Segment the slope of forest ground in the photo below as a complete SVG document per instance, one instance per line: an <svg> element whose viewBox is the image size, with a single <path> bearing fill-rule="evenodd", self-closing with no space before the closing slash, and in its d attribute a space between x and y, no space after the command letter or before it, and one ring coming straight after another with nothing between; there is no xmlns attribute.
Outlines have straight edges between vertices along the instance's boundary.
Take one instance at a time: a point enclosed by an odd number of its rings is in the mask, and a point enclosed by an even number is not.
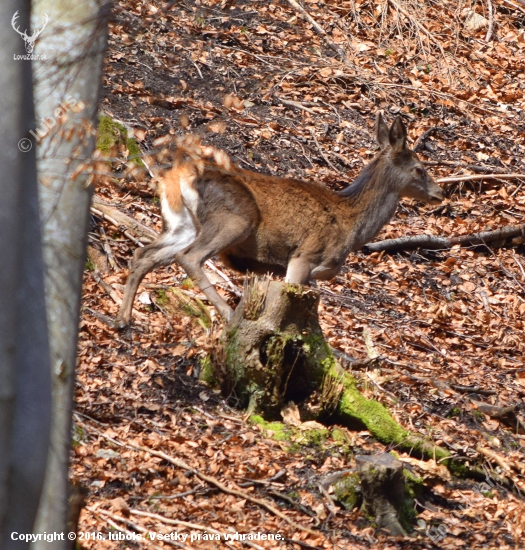
<svg viewBox="0 0 525 550"><path fill-rule="evenodd" d="M212 389L197 380L201 366L222 327L211 307L211 321L181 305L174 308L170 288L177 287L189 301L202 296L176 264L148 274L136 297L132 330L120 334L106 321L116 316L129 262L140 236L101 216L93 214L84 289L71 479L87 488L86 507L81 515L82 548L383 548L520 548L525 524L525 437L521 426L525 393L525 248L521 240L442 250L352 254L337 279L321 284L320 320L326 338L354 373L364 394L386 405L400 424L463 457L466 462L483 464L485 475L477 480L451 480L442 466L400 455L410 469L425 478L426 492L417 500L419 527L406 539L396 539L377 529L357 510L348 511L334 501L328 476L355 467L354 455L388 451L365 431L317 430L302 426L286 437L274 429L251 423ZM314 179L336 190L351 182L376 152L373 131L375 113L382 108L388 120L401 113L409 128L409 138L435 178L454 178L443 183L447 200L436 208L405 200L377 240L426 233L450 238L525 223L525 178L498 176L525 172L525 4L520 0L465 1L361 0L303 1L312 24L288 1L189 0L169 3L123 0L114 5L100 111L125 126L149 164L157 137L196 132L207 142L225 150L240 167L272 174ZM148 172L125 162L130 146L111 151L113 176L100 176L98 198L157 232L161 227L156 191ZM244 278L218 264L217 287L232 304L238 302ZM480 403L501 407L518 406L514 427L480 410ZM177 533L169 540L107 541L109 532L131 538L133 533ZM282 540L223 540L234 533L279 534Z"/></svg>

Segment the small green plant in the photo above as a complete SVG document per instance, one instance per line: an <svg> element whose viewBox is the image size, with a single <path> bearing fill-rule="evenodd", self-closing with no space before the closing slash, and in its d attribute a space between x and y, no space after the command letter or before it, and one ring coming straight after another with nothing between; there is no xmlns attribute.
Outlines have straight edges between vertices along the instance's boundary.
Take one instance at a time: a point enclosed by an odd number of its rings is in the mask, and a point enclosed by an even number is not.
<svg viewBox="0 0 525 550"><path fill-rule="evenodd" d="M87 258L85 264L85 270L90 272L94 272L96 269L96 267L93 261L89 258Z"/></svg>
<svg viewBox="0 0 525 550"><path fill-rule="evenodd" d="M110 117L102 114L99 118L98 132L96 148L107 155L111 155L116 146L124 143L129 153L127 159L133 162L138 166L144 166L141 158L141 151L135 139L128 136L127 128L123 125L117 122Z"/></svg>
<svg viewBox="0 0 525 550"><path fill-rule="evenodd" d="M484 417L483 413L478 410L474 410L473 412L472 410L472 414L475 419L481 422L484 421Z"/></svg>

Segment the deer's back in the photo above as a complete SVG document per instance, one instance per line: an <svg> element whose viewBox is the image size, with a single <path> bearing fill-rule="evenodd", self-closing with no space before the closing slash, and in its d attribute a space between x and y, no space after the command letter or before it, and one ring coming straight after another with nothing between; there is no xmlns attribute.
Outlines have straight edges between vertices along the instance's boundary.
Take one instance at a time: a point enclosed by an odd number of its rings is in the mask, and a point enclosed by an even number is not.
<svg viewBox="0 0 525 550"><path fill-rule="evenodd" d="M240 271L271 272L283 275L291 256L302 250L308 252L314 262L322 262L325 255L337 256L337 262L344 253L339 254L336 249L345 247L340 240L344 230L344 214L341 208L342 199L322 185L286 178L280 178L238 169L228 172L212 166L206 168L195 182L195 187L204 204L198 211L199 222L204 226L207 216L212 215L207 203L217 210L219 196L226 210L231 210L231 205L237 205L237 211L243 211L253 219L252 230L243 241L223 251L221 258L232 267Z"/></svg>

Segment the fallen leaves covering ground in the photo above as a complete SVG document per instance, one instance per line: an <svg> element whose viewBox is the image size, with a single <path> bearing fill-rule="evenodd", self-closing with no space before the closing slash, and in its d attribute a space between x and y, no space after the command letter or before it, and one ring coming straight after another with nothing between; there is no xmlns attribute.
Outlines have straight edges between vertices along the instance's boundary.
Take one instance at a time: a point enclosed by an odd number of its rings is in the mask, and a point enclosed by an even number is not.
<svg viewBox="0 0 525 550"><path fill-rule="evenodd" d="M289 442L277 442L196 379L200 365L221 329L215 319L211 331L181 311L168 313L159 297L173 285L199 296L177 266L157 270L146 278L135 303L133 331L119 335L104 319L115 316L128 262L136 245L116 227L94 216L90 236L92 270L86 270L77 391L72 478L90 491L80 525L82 548L330 548L520 548L525 525L524 436L477 410L477 401L499 406L522 405L525 395L524 335L525 273L522 242L427 252L353 254L336 280L322 284L321 322L327 340L345 356L362 359L373 350L380 355L379 368L356 371L363 393L386 404L402 425L473 461L480 459L487 473L475 483L428 474L429 492L417 508L422 523L411 539L397 540L373 529L363 516L335 505L320 485L329 474L354 467L353 454L384 451L367 433L344 430L346 443L330 437L317 445L299 438L292 453ZM105 74L102 112L124 123L148 155L157 136L197 131L208 142L226 150L241 167L274 174L316 179L335 189L351 182L374 153L373 122L377 109L403 114L413 141L436 178L487 173L525 173L524 31L525 7L520 0L417 2L408 0L303 2L305 9L326 34L322 35L286 1L231 1L142 2L129 0L115 4ZM488 178L445 183L447 201L436 209L405 200L379 239L421 234L457 236L525 222L525 180ZM144 225L160 230L159 210L147 174L132 178L103 178L97 194ZM201 540L119 541L96 538L142 531L202 535ZM284 540L223 541L226 533L279 533ZM224 269L236 289L242 289L243 277ZM224 282L217 284L233 303L239 299ZM223 536L221 542L202 539L206 532ZM452 388L452 384L480 389L470 393ZM221 487L198 476L212 476Z"/></svg>

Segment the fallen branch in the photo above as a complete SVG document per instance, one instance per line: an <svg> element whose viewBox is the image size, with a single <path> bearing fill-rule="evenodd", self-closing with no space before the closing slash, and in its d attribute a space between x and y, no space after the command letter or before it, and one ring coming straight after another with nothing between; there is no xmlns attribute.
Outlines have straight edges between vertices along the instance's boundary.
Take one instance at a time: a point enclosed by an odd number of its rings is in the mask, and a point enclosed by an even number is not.
<svg viewBox="0 0 525 550"><path fill-rule="evenodd" d="M441 129L440 127L434 126L429 129L419 136L413 148L414 152L417 152L421 146L425 144L427 138L431 135L437 130Z"/></svg>
<svg viewBox="0 0 525 550"><path fill-rule="evenodd" d="M525 237L525 224L521 224L514 226L506 226L496 230L477 233L469 235L452 237L448 238L431 235L420 235L393 239L389 239L368 244L363 247L366 251L373 252L400 250L410 250L418 248L423 248L432 250L445 249L449 249L456 245L465 246L474 246L501 241L504 243L507 239L519 236Z"/></svg>
<svg viewBox="0 0 525 550"><path fill-rule="evenodd" d="M500 180L525 179L525 174L519 173L507 173L503 174L497 173L493 173L491 174L481 174L471 175L455 176L442 178L435 180L439 183L449 183L463 181L468 181L488 179L490 178Z"/></svg>
<svg viewBox="0 0 525 550"><path fill-rule="evenodd" d="M223 535L221 532L209 526L168 518L158 514L143 511L135 509L131 509L130 514L154 519L162 523L169 525L175 525L205 532L217 535L222 539ZM261 547L249 541L240 541L244 544L257 550L261 549ZM227 546L234 547L227 542L226 541Z"/></svg>
<svg viewBox="0 0 525 550"><path fill-rule="evenodd" d="M522 12L523 13L525 13L525 10L521 7L510 0L503 0L504 3ZM525 6L525 1L523 0L515 0L524 6Z"/></svg>
<svg viewBox="0 0 525 550"><path fill-rule="evenodd" d="M110 205L98 197L95 196L91 210L94 214L105 219L112 225L118 229L137 245L141 246L155 240L158 236L157 232L127 215L122 213L119 209ZM138 239L131 233L138 235Z"/></svg>
<svg viewBox="0 0 525 550"><path fill-rule="evenodd" d="M473 401L479 411L499 421L512 429L519 434L525 434L525 427L517 415L519 407L515 405L504 407L500 407L487 404L480 402Z"/></svg>
<svg viewBox="0 0 525 550"><path fill-rule="evenodd" d="M142 540L147 542L154 548L158 550L163 550L160 546L154 544L147 535L149 531L145 528L123 517L103 509L97 509L86 505L86 509L92 514L107 522L110 525L119 532L126 534L133 540L133 532L141 533L145 535ZM171 540L166 540L167 543L182 549L188 548L185 545ZM134 531L130 531L119 526L112 520L118 521L131 527Z"/></svg>
<svg viewBox="0 0 525 550"><path fill-rule="evenodd" d="M326 32L312 17L296 0L287 0L289 4L307 20L313 27L318 34L321 35L329 47L333 50L345 61L346 58L344 51L328 38L328 36Z"/></svg>
<svg viewBox="0 0 525 550"><path fill-rule="evenodd" d="M467 386L455 384L450 384L451 388L461 393L472 393L476 394L489 396L498 394L495 390L491 390L483 389L478 386Z"/></svg>
<svg viewBox="0 0 525 550"><path fill-rule="evenodd" d="M471 170L479 174L488 174L489 176L495 174L505 174L504 169L493 166L466 164L465 163L456 161L439 160L437 161L421 161L426 166L449 166Z"/></svg>

